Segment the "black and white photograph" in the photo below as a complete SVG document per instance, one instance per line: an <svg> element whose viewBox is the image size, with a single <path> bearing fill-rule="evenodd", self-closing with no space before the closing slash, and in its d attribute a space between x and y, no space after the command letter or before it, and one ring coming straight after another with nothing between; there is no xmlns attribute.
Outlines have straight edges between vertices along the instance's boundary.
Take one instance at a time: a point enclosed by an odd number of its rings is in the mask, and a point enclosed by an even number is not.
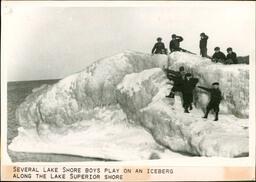
<svg viewBox="0 0 256 182"><path fill-rule="evenodd" d="M211 1L175 2L107 3L89 3L82 5L70 4L66 5L34 2L30 4L19 2L6 2L2 7L2 67L2 89L6 88L6 96L2 91L2 101L6 100L6 110L0 109L6 112L6 123L2 129L6 129L6 137L1 145L5 145L9 162L95 162L148 161L164 161L176 159L213 159L238 161L255 156L255 150L249 149L255 146L255 97L255 34L255 2L241 1L235 2L225 1L221 2Z"/></svg>

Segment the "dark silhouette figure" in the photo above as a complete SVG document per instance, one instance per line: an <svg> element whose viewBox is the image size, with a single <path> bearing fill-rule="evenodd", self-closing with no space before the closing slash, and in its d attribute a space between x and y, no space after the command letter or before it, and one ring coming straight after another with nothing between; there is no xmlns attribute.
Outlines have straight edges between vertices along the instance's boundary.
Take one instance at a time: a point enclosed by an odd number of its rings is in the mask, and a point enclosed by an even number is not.
<svg viewBox="0 0 256 182"><path fill-rule="evenodd" d="M216 82L212 84L213 88L207 88L199 86L197 87L203 89L209 92L211 97L206 109L206 112L203 118L207 118L210 111L211 110L213 109L215 113L215 117L214 121L218 121L219 105L221 101L222 98L220 89L219 88L219 84L220 83Z"/></svg>
<svg viewBox="0 0 256 182"><path fill-rule="evenodd" d="M183 83L185 78L185 74L184 67L182 66L180 67L178 72L173 70L170 70L166 69L167 78L172 81L174 82L173 87L171 90L170 94L167 96L165 97L174 98L175 94L175 92L183 90L182 89Z"/></svg>
<svg viewBox="0 0 256 182"><path fill-rule="evenodd" d="M196 78L192 78L192 75L189 73L188 72L185 76L185 79L182 86L183 86L182 88L183 102L183 106L185 110L184 111L185 113L189 113L188 109L192 110L193 96L193 91L195 87L199 80Z"/></svg>
<svg viewBox="0 0 256 182"><path fill-rule="evenodd" d="M170 41L169 48L171 53L177 51L181 51L180 44L181 41L182 43L183 39L181 36L178 36L174 34L172 36L172 40Z"/></svg>
<svg viewBox="0 0 256 182"><path fill-rule="evenodd" d="M234 52L233 51L231 47L227 48L227 53L228 53L226 57L227 59L226 60L226 64L237 64L238 62L236 53Z"/></svg>
<svg viewBox="0 0 256 182"><path fill-rule="evenodd" d="M212 61L218 63L218 62L225 63L226 57L224 53L220 51L220 48L219 47L215 47L214 52L215 50L215 52L212 57Z"/></svg>
<svg viewBox="0 0 256 182"><path fill-rule="evenodd" d="M207 57L207 41L209 37L204 33L201 33L200 36L201 39L200 40L199 46L200 50L200 55L203 57Z"/></svg>
<svg viewBox="0 0 256 182"><path fill-rule="evenodd" d="M157 44L156 42L152 50L152 54L165 54L165 50L166 50L165 46L163 42L161 42L162 40L162 38L158 37L157 40Z"/></svg>

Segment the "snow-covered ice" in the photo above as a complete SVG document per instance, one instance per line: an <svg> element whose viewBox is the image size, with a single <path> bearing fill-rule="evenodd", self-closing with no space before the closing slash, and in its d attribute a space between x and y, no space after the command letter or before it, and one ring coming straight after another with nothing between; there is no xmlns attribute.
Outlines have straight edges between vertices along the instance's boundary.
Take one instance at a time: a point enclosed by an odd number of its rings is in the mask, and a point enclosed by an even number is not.
<svg viewBox="0 0 256 182"><path fill-rule="evenodd" d="M248 155L248 119L240 119L230 114L221 114L218 122L213 121L214 117L210 115L208 120L202 118L203 112L199 109L193 109L190 114L185 114L182 106L180 95L176 95L174 104L171 99L165 97L168 93L170 89L162 69L157 68L130 75L127 75L117 88L120 88L119 102L124 111L127 113L128 118L139 122L142 126L150 131L157 142L175 151L185 152L202 156L213 156L234 157ZM130 78L130 82L126 80ZM126 84L132 82L132 84Z"/></svg>
<svg viewBox="0 0 256 182"><path fill-rule="evenodd" d="M97 61L82 71L69 76L50 86L45 85L33 91L17 109L16 115L20 123L19 134L10 144L9 149L14 151L31 152L56 153L69 154L118 160L133 160L159 158L186 157L172 151L188 153L192 155L203 156L235 157L248 155L248 124L249 70L248 65L236 65L226 66L210 63L208 59L185 53L174 53L169 56L163 55L152 55L131 51L125 52ZM186 70L191 71L195 76L200 78L200 85L209 87L212 81L220 81L224 99L221 107L222 111L219 122L213 122L211 116L207 120L201 119L208 95L196 88L195 95L196 108L189 114L184 114L181 105L181 100L179 96L175 96L175 102L165 97L169 92L171 88L162 69L169 61L171 68L176 69L183 64Z"/></svg>
<svg viewBox="0 0 256 182"><path fill-rule="evenodd" d="M221 104L221 111L227 113L231 113L236 116L242 118L248 118L249 114L249 65L245 64L228 65L224 65L220 63L213 63L210 59L206 58L199 58L198 56L185 53L176 52L171 54L169 58L170 68L178 70L181 65L185 66L186 70L191 73L196 77L200 78L198 84L206 87L210 87L213 82L219 82L222 93L224 100ZM203 101L204 91L198 89L197 96L198 100ZM203 105L206 103L202 103L198 102L198 104Z"/></svg>
<svg viewBox="0 0 256 182"><path fill-rule="evenodd" d="M73 124L62 134L52 133L43 137L37 134L36 130L31 129L27 130L19 127L19 136L15 138L13 142L19 145L11 145L10 149L17 151L26 152L49 153L68 154L97 158L102 158L110 160L147 160L151 158L153 154L159 157L163 155L166 157L181 157L183 155L166 150L164 147L156 143L151 135L141 126L130 123L121 109L117 106L110 106L112 107L95 108L95 112L90 120L84 120Z"/></svg>

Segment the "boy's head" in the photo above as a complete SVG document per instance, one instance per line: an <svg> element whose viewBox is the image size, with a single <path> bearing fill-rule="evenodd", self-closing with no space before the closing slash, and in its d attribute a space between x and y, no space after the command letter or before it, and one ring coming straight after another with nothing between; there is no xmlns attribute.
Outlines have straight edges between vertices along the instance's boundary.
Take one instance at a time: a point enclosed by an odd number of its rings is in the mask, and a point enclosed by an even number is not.
<svg viewBox="0 0 256 182"><path fill-rule="evenodd" d="M228 49L227 47L227 52L228 54L232 53L232 48L230 46Z"/></svg>
<svg viewBox="0 0 256 182"><path fill-rule="evenodd" d="M218 89L219 87L219 83L218 82L214 82L212 85L212 86L214 89Z"/></svg>
<svg viewBox="0 0 256 182"><path fill-rule="evenodd" d="M200 34L201 39L203 39L205 37L205 33L204 32Z"/></svg>
<svg viewBox="0 0 256 182"><path fill-rule="evenodd" d="M157 39L157 42L161 42L162 40L161 36L160 38L159 36Z"/></svg>
<svg viewBox="0 0 256 182"><path fill-rule="evenodd" d="M220 47L215 47L214 50L216 52L220 52Z"/></svg>
<svg viewBox="0 0 256 182"><path fill-rule="evenodd" d="M189 81L192 77L192 74L191 73L187 73L185 76Z"/></svg>
<svg viewBox="0 0 256 182"><path fill-rule="evenodd" d="M183 66L181 66L180 68L179 66L179 71L182 76L186 75L185 74L185 70Z"/></svg>
<svg viewBox="0 0 256 182"><path fill-rule="evenodd" d="M172 34L172 40L175 40L176 38L176 34Z"/></svg>

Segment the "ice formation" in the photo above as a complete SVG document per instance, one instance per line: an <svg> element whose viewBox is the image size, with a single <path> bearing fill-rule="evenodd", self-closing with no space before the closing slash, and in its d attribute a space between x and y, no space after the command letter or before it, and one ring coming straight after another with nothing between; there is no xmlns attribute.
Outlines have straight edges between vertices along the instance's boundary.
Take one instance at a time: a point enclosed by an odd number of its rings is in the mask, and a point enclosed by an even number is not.
<svg viewBox="0 0 256 182"><path fill-rule="evenodd" d="M230 114L221 116L220 122L211 121L214 119L206 120L201 118L203 114L200 110L196 109L185 115L182 107L181 98L177 95L174 103L170 100L165 98L170 89L166 83L166 79L161 69L157 68L154 69L146 70L140 73L129 75L126 76L123 81L118 86L120 92L119 99L120 99L119 103L129 118L139 122L142 126L150 131L157 142L175 151L184 152L202 156L213 156L232 157L244 155L248 154L248 132L247 128L248 122L246 119L239 119Z"/></svg>
<svg viewBox="0 0 256 182"><path fill-rule="evenodd" d="M220 63L213 63L210 59L204 58L200 58L196 55L175 53L170 55L169 62L171 69L178 69L179 66L184 65L187 71L191 73L196 77L199 78L199 85L210 87L213 82L219 82L222 93L224 99L221 105L221 111L225 113L230 113L238 117L243 118L248 118L249 114L249 65L245 64L228 65L224 65ZM204 98L202 98L204 95L200 90L197 95L197 100L199 105L204 105Z"/></svg>
<svg viewBox="0 0 256 182"><path fill-rule="evenodd" d="M192 155L203 156L235 157L248 155L248 139L249 69L248 65L237 65L227 66L211 63L210 60L186 53L177 52L170 55L152 55L131 51L126 51L117 55L100 60L80 72L67 77L52 86L42 86L29 95L16 111L16 115L21 125L18 136L14 139L9 148L15 151L63 153L120 160L129 160L148 159L152 158L152 154L156 154L157 158L176 157L184 156L168 150L187 153ZM201 119L208 97L204 92L195 89L195 100L196 108L189 114L184 114L181 105L181 100L178 94L174 101L165 97L171 87L162 69L166 65L168 60L171 69L178 69L179 65L184 65L187 71L192 72L194 76L200 78L200 85L209 86L214 81L220 81L224 99L221 106L222 113L218 122L214 122L210 119L206 120Z"/></svg>

